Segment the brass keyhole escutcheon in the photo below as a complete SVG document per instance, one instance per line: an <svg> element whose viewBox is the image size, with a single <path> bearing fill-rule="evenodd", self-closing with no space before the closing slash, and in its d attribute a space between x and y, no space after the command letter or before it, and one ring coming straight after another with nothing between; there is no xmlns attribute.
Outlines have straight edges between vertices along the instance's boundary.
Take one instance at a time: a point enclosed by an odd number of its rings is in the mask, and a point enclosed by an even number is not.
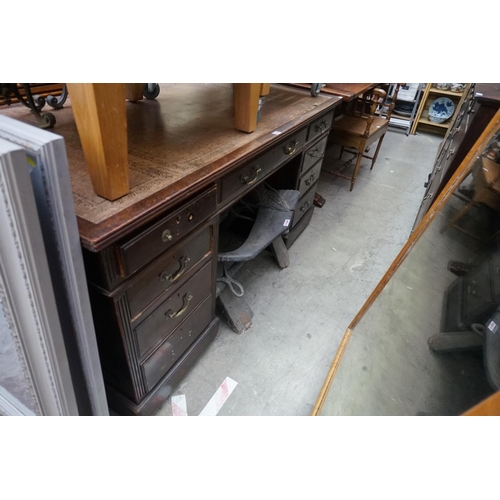
<svg viewBox="0 0 500 500"><path fill-rule="evenodd" d="M168 230L163 231L162 236L162 241L166 243L172 241L173 237L170 231L170 230L166 229Z"/></svg>

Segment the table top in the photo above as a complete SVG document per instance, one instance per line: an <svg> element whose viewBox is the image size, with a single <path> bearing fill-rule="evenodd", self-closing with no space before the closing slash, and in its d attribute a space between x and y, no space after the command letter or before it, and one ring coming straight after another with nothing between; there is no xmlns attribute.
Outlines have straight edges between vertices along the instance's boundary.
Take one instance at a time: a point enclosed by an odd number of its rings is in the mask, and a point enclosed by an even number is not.
<svg viewBox="0 0 500 500"><path fill-rule="evenodd" d="M371 89L376 87L379 83L325 83L321 90L321 93L334 95L342 97L344 102L349 102ZM310 83L295 83L291 84L285 84L288 85L310 89L311 85Z"/></svg>
<svg viewBox="0 0 500 500"><path fill-rule="evenodd" d="M130 175L130 193L113 202L101 198L93 191L69 99L64 108L55 112L57 123L52 131L64 137L68 159L75 207L82 245L92 251L99 251L217 180L224 174L249 161L296 131L310 119L341 104L340 97L322 95L314 98L300 90L273 84L262 109L262 116L254 133L248 134L235 130L231 84L163 84L157 100L144 100L134 103L127 101L128 144ZM36 121L25 107L14 106L0 112L35 125Z"/></svg>

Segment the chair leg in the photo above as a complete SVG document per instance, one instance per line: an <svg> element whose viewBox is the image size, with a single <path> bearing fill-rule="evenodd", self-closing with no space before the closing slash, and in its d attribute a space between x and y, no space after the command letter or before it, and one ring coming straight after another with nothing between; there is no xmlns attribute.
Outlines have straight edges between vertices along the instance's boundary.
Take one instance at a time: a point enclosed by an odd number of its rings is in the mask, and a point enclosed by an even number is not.
<svg viewBox="0 0 500 500"><path fill-rule="evenodd" d="M450 332L442 333L432 336L428 340L428 344L431 350L435 352L449 352L473 350L478 349L482 349L484 344L484 337L480 333L473 331L461 331L457 332Z"/></svg>
<svg viewBox="0 0 500 500"><path fill-rule="evenodd" d="M344 150L344 146L341 146L340 152L339 159L340 160L343 154Z"/></svg>
<svg viewBox="0 0 500 500"><path fill-rule="evenodd" d="M280 269L283 269L289 266L290 262L288 251L281 235L272 242L270 246L273 254Z"/></svg>
<svg viewBox="0 0 500 500"><path fill-rule="evenodd" d="M361 161L363 156L361 152L358 152L358 155L352 178L351 181L350 191L352 191L360 166Z"/></svg>
<svg viewBox="0 0 500 500"><path fill-rule="evenodd" d="M373 156L371 165L370 170L372 170L375 163L377 159L379 151L381 147L385 134L379 139L379 140L374 156Z"/></svg>

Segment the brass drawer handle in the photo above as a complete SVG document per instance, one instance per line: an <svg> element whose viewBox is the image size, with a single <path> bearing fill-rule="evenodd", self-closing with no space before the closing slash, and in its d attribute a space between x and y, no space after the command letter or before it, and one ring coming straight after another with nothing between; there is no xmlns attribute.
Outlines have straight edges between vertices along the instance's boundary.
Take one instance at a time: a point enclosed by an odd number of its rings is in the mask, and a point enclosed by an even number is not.
<svg viewBox="0 0 500 500"><path fill-rule="evenodd" d="M306 201L302 207L300 209L301 212L305 212L309 207L310 205L309 201Z"/></svg>
<svg viewBox="0 0 500 500"><path fill-rule="evenodd" d="M308 151L308 155L314 158L322 158L326 155L319 149L316 149L312 151Z"/></svg>
<svg viewBox="0 0 500 500"><path fill-rule="evenodd" d="M187 309L189 305L189 302L193 299L193 295L189 292L184 295L183 300L183 304L180 310L176 312L169 310L165 313L165 316L171 319L176 318L182 315Z"/></svg>
<svg viewBox="0 0 500 500"><path fill-rule="evenodd" d="M261 167L252 166L251 170L253 171L253 174L249 175L242 175L241 178L241 183L246 185L250 185L255 183L257 180L258 176L262 170Z"/></svg>
<svg viewBox="0 0 500 500"><path fill-rule="evenodd" d="M315 131L318 132L318 131L322 133L327 127L328 126L326 121L323 119L320 123L320 124L315 126Z"/></svg>
<svg viewBox="0 0 500 500"><path fill-rule="evenodd" d="M292 145L286 145L284 149L284 153L288 155L292 155L296 150L299 143L298 141L293 141Z"/></svg>
<svg viewBox="0 0 500 500"><path fill-rule="evenodd" d="M305 180L305 184L306 186L310 186L314 181L315 180L315 176L314 174L310 174L312 175L308 178L310 179Z"/></svg>
<svg viewBox="0 0 500 500"><path fill-rule="evenodd" d="M186 269L186 264L190 261L190 257L188 255L184 255L186 256L183 256L179 259L180 267L178 271L177 270L175 274L169 273L168 275L166 271L165 271L161 273L160 278L161 281L169 281L172 283L179 279L182 276Z"/></svg>
<svg viewBox="0 0 500 500"><path fill-rule="evenodd" d="M424 187L427 188L429 184L431 179L432 173L429 173L428 176L428 178L426 182L424 182Z"/></svg>

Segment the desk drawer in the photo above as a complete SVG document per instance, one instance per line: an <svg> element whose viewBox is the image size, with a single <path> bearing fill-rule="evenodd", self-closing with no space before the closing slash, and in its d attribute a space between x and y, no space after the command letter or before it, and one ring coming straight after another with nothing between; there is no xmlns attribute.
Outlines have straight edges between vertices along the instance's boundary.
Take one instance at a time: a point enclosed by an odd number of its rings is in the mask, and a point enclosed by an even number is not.
<svg viewBox="0 0 500 500"><path fill-rule="evenodd" d="M129 275L142 267L168 249L214 214L216 210L216 186L205 192L130 240L118 247L125 276Z"/></svg>
<svg viewBox="0 0 500 500"><path fill-rule="evenodd" d="M139 355L142 356L152 347L165 338L211 293L212 281L212 263L210 260L204 267L183 285L166 300L146 319L134 330L136 336L139 349Z"/></svg>
<svg viewBox="0 0 500 500"><path fill-rule="evenodd" d="M202 261L207 259L213 252L214 227L211 225L198 232L187 240L177 246L149 267L147 271L141 274L126 291L131 316L132 320L149 304L159 296L169 290L171 286L177 283Z"/></svg>
<svg viewBox="0 0 500 500"><path fill-rule="evenodd" d="M325 151L328 138L328 136L326 136L310 148L305 152L302 166L301 173L305 172L314 164L320 159L323 159L325 155Z"/></svg>
<svg viewBox="0 0 500 500"><path fill-rule="evenodd" d="M307 172L301 177L299 184L299 191L302 197L314 184L316 184L319 178L321 170L322 164L322 160L320 160Z"/></svg>
<svg viewBox="0 0 500 500"><path fill-rule="evenodd" d="M300 221L298 221L288 235L284 236L285 245L289 249L293 245L297 238L301 235L308 225L313 215L314 209L312 205L308 210L301 215Z"/></svg>
<svg viewBox="0 0 500 500"><path fill-rule="evenodd" d="M231 173L222 178L221 183L221 195L223 204L241 194L251 189L253 185L258 184L262 178L266 177L274 168L273 156L272 152L269 152L250 163Z"/></svg>
<svg viewBox="0 0 500 500"><path fill-rule="evenodd" d="M313 205L314 197L315 193L316 183L315 183L301 198L297 204L297 208L295 209L294 218L292 225L292 229L296 225L307 212Z"/></svg>
<svg viewBox="0 0 500 500"><path fill-rule="evenodd" d="M308 135L307 140L310 141L315 138L318 137L329 129L330 129L333 121L334 111L331 111L311 123Z"/></svg>
<svg viewBox="0 0 500 500"><path fill-rule="evenodd" d="M307 129L303 129L288 139L280 143L271 150L255 160L231 173L222 178L221 183L221 194L222 204L226 203L248 191L258 184L276 168L290 158L296 155L304 145L307 133Z"/></svg>
<svg viewBox="0 0 500 500"><path fill-rule="evenodd" d="M202 302L202 303L158 348L141 366L146 382L147 390L151 390L156 384L160 380L204 330L210 322L212 318L212 294Z"/></svg>
<svg viewBox="0 0 500 500"><path fill-rule="evenodd" d="M273 156L273 164L276 166L280 165L298 153L306 144L307 128L305 128L300 131L296 133L288 139L275 146L271 152Z"/></svg>

